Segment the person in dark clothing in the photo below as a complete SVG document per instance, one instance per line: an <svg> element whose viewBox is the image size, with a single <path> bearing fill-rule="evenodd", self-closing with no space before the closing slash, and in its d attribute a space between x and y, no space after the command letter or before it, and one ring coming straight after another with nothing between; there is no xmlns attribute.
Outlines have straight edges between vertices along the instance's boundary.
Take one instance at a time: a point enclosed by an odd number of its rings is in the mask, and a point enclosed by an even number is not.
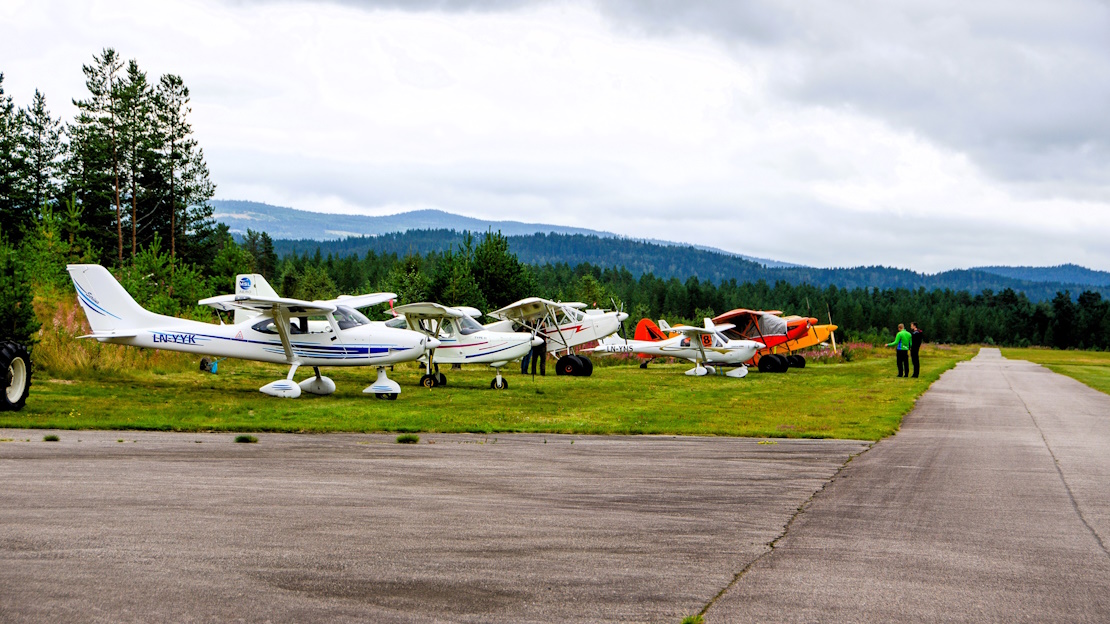
<svg viewBox="0 0 1110 624"><path fill-rule="evenodd" d="M911 338L910 355L913 370L912 377L916 379L919 375L919 352L924 336L923 332L919 327L916 322L911 322Z"/></svg>
<svg viewBox="0 0 1110 624"><path fill-rule="evenodd" d="M540 375L545 377L546 363L547 343L546 338L541 344L533 347L530 354L531 358L531 367L532 375L536 375L537 363L538 361Z"/></svg>
<svg viewBox="0 0 1110 624"><path fill-rule="evenodd" d="M528 366L531 359L533 348L521 358L521 374L524 375L528 374Z"/></svg>
<svg viewBox="0 0 1110 624"><path fill-rule="evenodd" d="M905 330L904 324L898 324L898 332L894 341L886 345L896 347L896 360L898 372L898 377L909 377L909 358L908 358L911 341L911 334Z"/></svg>

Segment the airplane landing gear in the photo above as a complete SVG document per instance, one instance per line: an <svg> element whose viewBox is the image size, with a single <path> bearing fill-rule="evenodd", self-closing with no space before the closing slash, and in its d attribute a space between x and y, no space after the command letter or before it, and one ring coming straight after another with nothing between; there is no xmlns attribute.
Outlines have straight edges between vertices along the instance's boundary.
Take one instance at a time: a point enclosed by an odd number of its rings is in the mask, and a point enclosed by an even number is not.
<svg viewBox="0 0 1110 624"><path fill-rule="evenodd" d="M442 384L440 383L439 378L441 374L426 374L421 377L420 382L422 386L430 389Z"/></svg>
<svg viewBox="0 0 1110 624"><path fill-rule="evenodd" d="M735 378L743 378L748 374L748 370L746 366L741 366L741 367L730 370L724 374L728 377Z"/></svg>
<svg viewBox="0 0 1110 624"><path fill-rule="evenodd" d="M696 367L685 372L686 376L704 376L710 374L710 372L708 368L698 364Z"/></svg>
<svg viewBox="0 0 1110 624"><path fill-rule="evenodd" d="M490 388L499 390L508 388L508 381L502 377L500 367L495 370L497 370L497 375L494 380L492 380L490 384Z"/></svg>
<svg viewBox="0 0 1110 624"><path fill-rule="evenodd" d="M291 365L287 378L272 382L260 388L260 392L272 396L283 398L297 398L301 395L302 387L292 381L295 374L300 364L296 362Z"/></svg>
<svg viewBox="0 0 1110 624"><path fill-rule="evenodd" d="M378 368L376 381L370 386L364 389L362 393L369 394L373 394L380 399L395 400L401 391L399 384L387 378L385 367L380 365Z"/></svg>
<svg viewBox="0 0 1110 624"><path fill-rule="evenodd" d="M299 383L300 389L304 392L317 395L328 395L334 393L336 388L335 383L329 378L321 375L318 367L312 367L316 375Z"/></svg>
<svg viewBox="0 0 1110 624"><path fill-rule="evenodd" d="M557 375L579 376L588 376L592 375L593 369L592 361L588 358L584 356L574 355L565 355L558 359L556 365L556 371Z"/></svg>
<svg viewBox="0 0 1110 624"><path fill-rule="evenodd" d="M30 357L25 347L17 342L0 342L0 411L18 411L24 406L29 393L32 370Z"/></svg>

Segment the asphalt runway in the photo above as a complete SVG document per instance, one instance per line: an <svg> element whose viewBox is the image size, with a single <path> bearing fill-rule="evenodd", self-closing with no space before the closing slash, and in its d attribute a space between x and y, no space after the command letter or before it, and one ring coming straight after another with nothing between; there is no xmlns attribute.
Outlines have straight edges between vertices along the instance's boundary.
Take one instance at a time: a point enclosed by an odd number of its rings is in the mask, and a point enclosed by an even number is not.
<svg viewBox="0 0 1110 624"><path fill-rule="evenodd" d="M787 621L792 622L1110 622L1110 397L1026 361L1004 360L997 349L983 349L979 356L942 376L916 405L899 432L854 460L800 513L771 553L759 559L707 610L705 622Z"/></svg>
<svg viewBox="0 0 1110 624"><path fill-rule="evenodd" d="M258 444L234 444L232 434L60 431L60 442L42 442L45 431L0 430L0 521L0 622L73 621L675 622L708 606L706 622L781 621L1110 621L1110 486L1110 398L1028 362L1001 360L996 349L945 374L920 400L898 434L871 447L865 442L669 437L491 436L423 435L419 445L396 445L393 435L258 435Z"/></svg>
<svg viewBox="0 0 1110 624"><path fill-rule="evenodd" d="M786 440L773 444L726 438L423 435L419 445L396 445L395 436L257 434L258 444L235 444L230 434L59 431L60 442L42 442L45 431L1 431L0 470L0 622L102 621L107 622L201 621L546 622L676 621L697 612L747 564L764 552L796 510L852 456L869 447L862 442Z"/></svg>

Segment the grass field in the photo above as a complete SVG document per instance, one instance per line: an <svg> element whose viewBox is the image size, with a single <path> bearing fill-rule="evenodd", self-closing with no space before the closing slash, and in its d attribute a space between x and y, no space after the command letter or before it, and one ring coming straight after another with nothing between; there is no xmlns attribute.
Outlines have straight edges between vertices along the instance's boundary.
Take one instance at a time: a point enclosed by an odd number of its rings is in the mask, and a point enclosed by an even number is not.
<svg viewBox="0 0 1110 624"><path fill-rule="evenodd" d="M1002 356L1008 359L1021 359L1040 364L1057 373L1071 377L1090 387L1110 395L1110 352L1067 351L1038 348L1002 348Z"/></svg>
<svg viewBox="0 0 1110 624"><path fill-rule="evenodd" d="M941 373L978 352L976 347L925 347L921 379L896 379L892 351L859 352L852 362L811 365L782 374L753 372L744 380L723 377L691 378L682 374L691 364L653 365L644 371L633 363L597 367L592 378L555 377L551 365L548 377L521 376L515 364L505 367L510 388L501 392L488 389L493 371L482 366L447 372L449 385L429 390L417 385L421 371L411 364L400 366L390 376L403 386L398 401L385 401L360 393L376 376L371 368L332 368L324 372L337 383L337 393L323 397L305 395L290 401L259 394L258 387L284 376L284 367L232 360L221 362L218 376L172 363L141 368L86 371L53 379L47 373L37 374L26 408L18 413L0 413L0 427L18 428L174 430L178 431L395 432L526 432L588 434L661 434L868 439L877 440L894 432L915 401Z"/></svg>

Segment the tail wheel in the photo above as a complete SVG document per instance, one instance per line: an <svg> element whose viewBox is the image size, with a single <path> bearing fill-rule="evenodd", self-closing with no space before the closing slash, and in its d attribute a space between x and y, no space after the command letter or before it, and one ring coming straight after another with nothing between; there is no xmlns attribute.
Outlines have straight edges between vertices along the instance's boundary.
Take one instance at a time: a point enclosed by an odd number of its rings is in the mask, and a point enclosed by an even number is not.
<svg viewBox="0 0 1110 624"><path fill-rule="evenodd" d="M3 382L3 391L0 395L0 411L14 411L19 410L25 405L31 383L32 366L29 354L23 345L13 342L1 342L0 347L0 382Z"/></svg>

